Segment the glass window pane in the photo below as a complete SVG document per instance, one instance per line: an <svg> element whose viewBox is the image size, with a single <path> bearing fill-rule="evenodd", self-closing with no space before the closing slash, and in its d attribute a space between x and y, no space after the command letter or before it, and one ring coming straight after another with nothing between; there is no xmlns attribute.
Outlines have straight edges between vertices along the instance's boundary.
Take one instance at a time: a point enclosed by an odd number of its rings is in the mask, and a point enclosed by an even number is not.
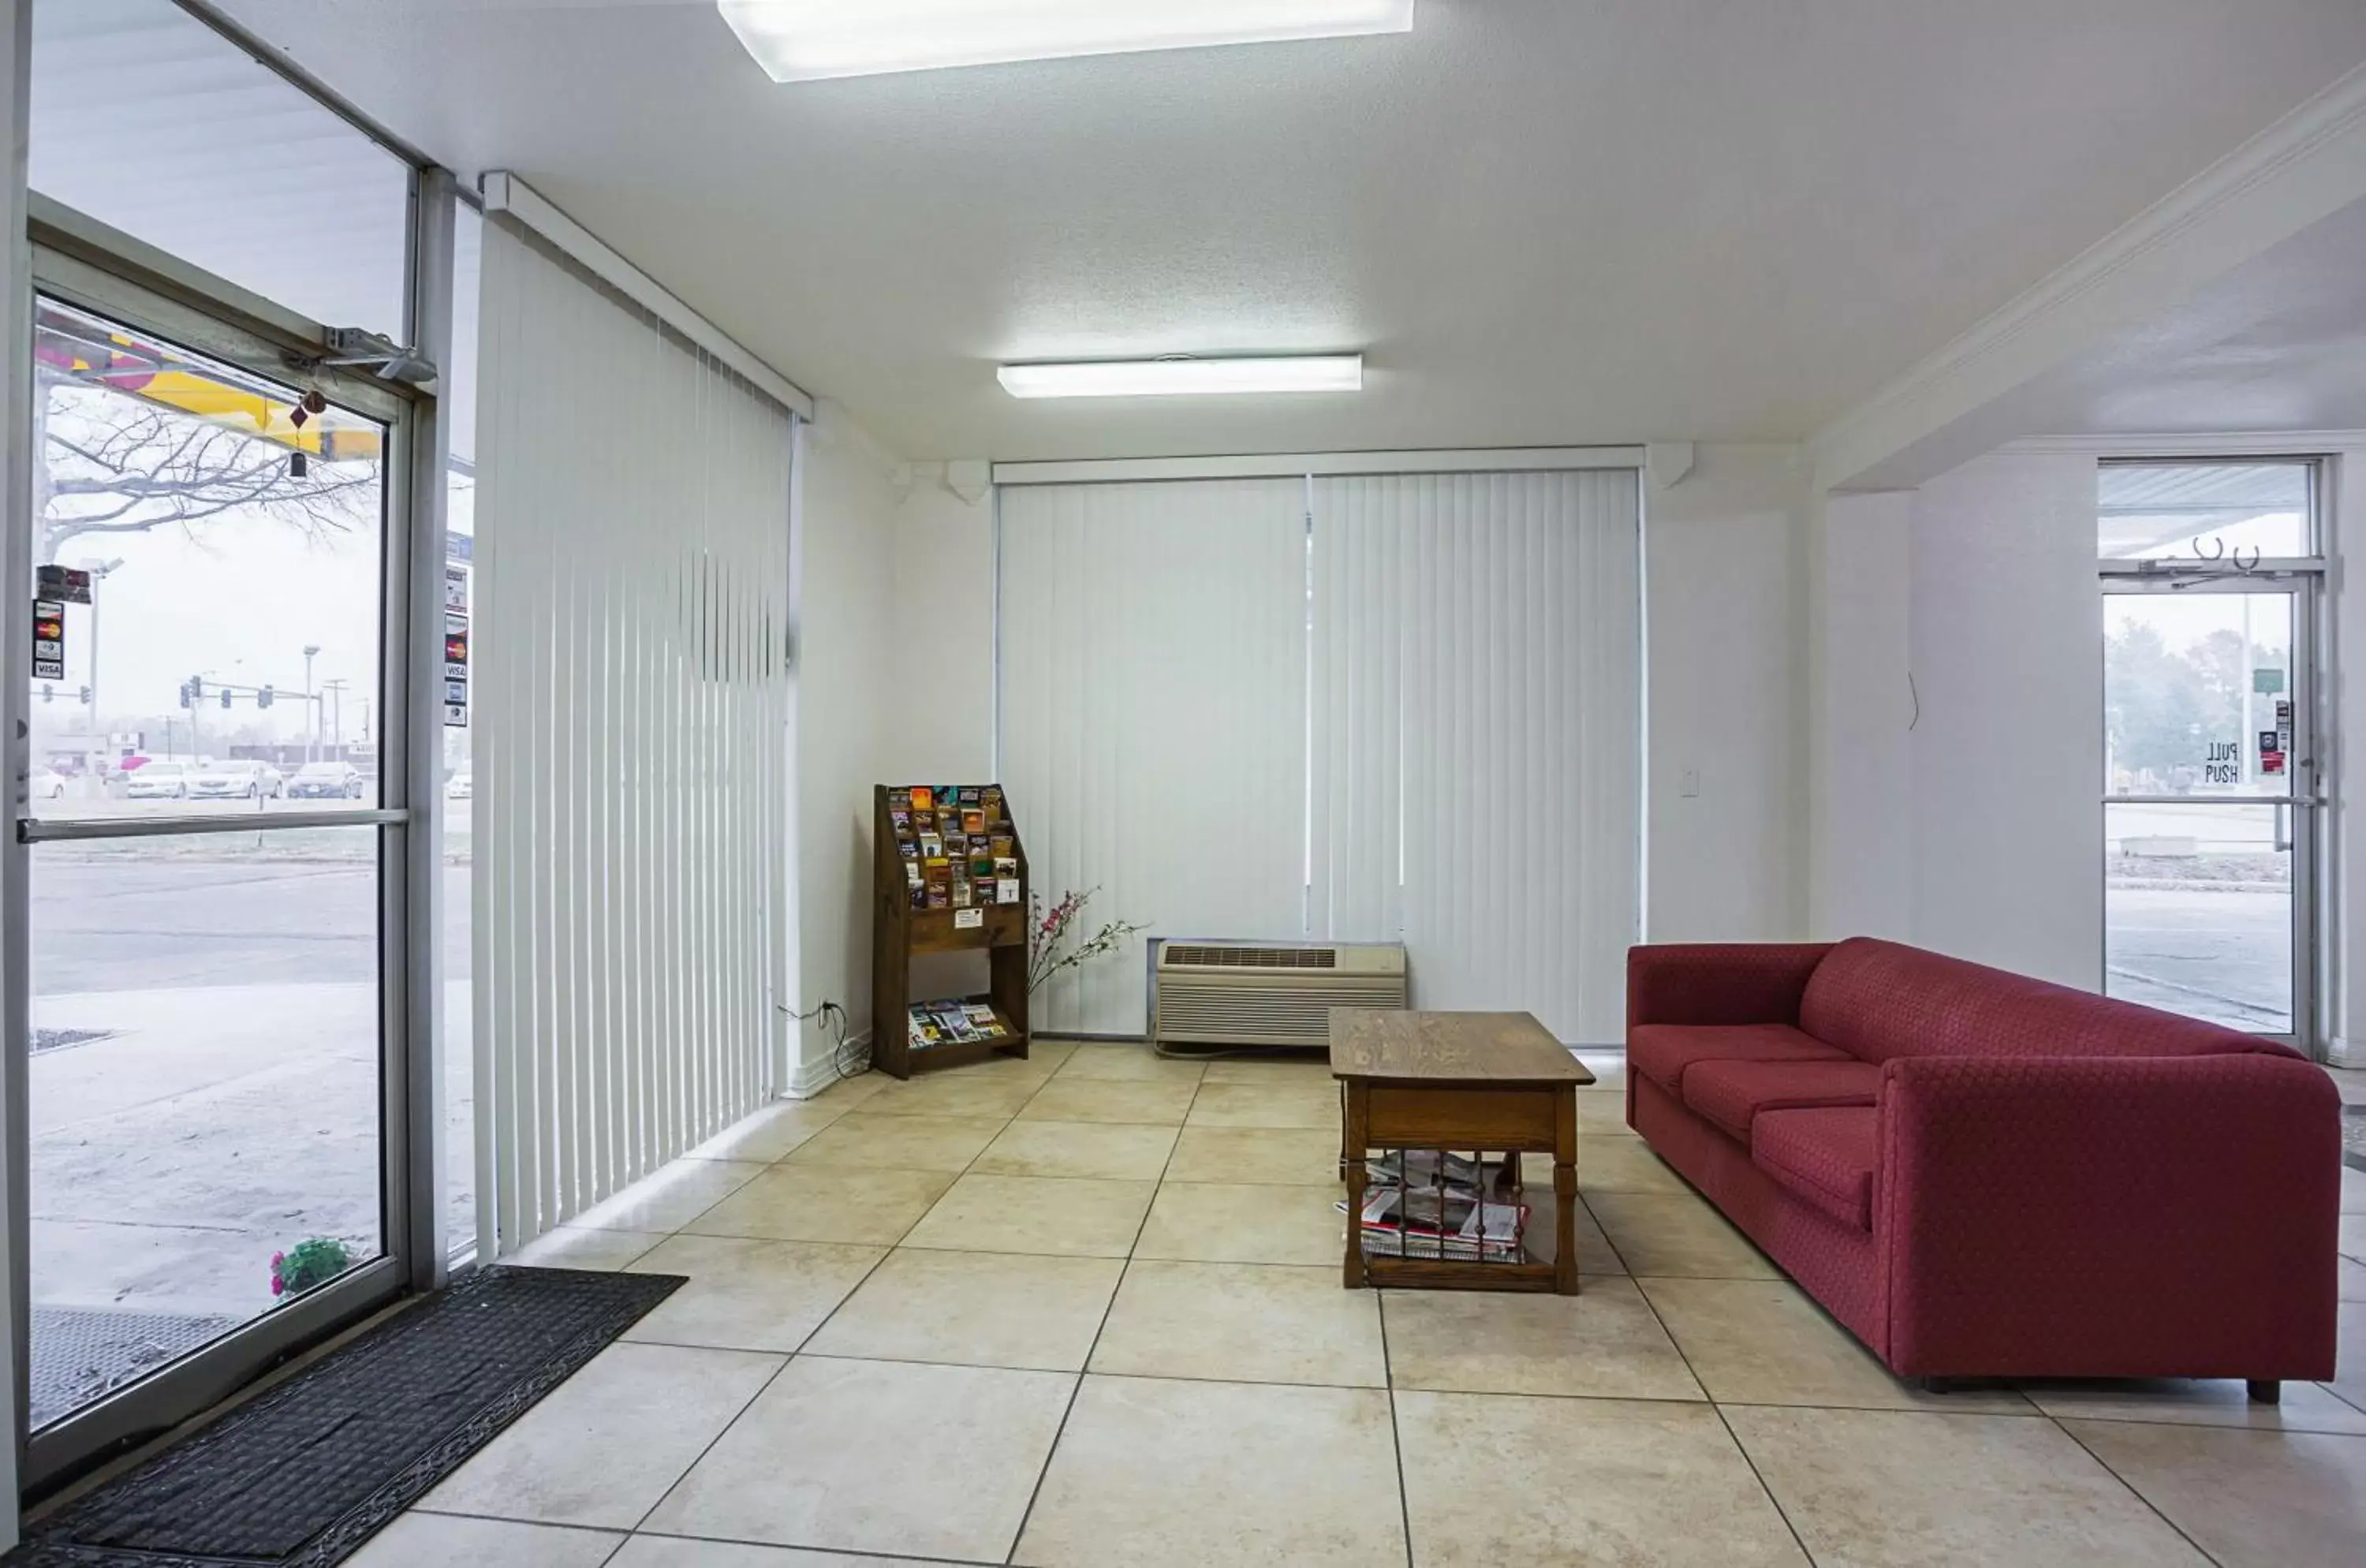
<svg viewBox="0 0 2366 1568"><path fill-rule="evenodd" d="M342 1270L382 1255L377 829L345 829L46 844L34 849L30 903L32 1040L28 1073L32 1426L36 1428L255 1317Z"/></svg>
<svg viewBox="0 0 2366 1568"><path fill-rule="evenodd" d="M84 569L93 575L89 604L65 604L62 674L35 680L31 702L35 814L46 818L322 809L377 804L384 428L333 406L308 414L290 389L46 299L36 307L37 564Z"/></svg>
<svg viewBox="0 0 2366 1568"><path fill-rule="evenodd" d="M475 1232L471 976L473 916L471 886L474 789L470 728L463 726L444 729L445 781L444 860L445 1022L446 1103L445 1135L447 1240L455 1256L473 1252ZM455 303L450 367L443 378L444 406L449 422L450 468L447 481L448 558L473 576L476 407L482 216L464 204L457 212L455 234ZM472 654L481 659L482 626L471 594Z"/></svg>
<svg viewBox="0 0 2366 1568"><path fill-rule="evenodd" d="M2103 464L2099 476L2099 555L2105 559L2215 558L2259 553L2267 557L2299 557L2314 554L2311 525L2312 467L2303 461L2240 464Z"/></svg>
<svg viewBox="0 0 2366 1568"><path fill-rule="evenodd" d="M168 0L39 0L34 8L29 176L30 188L324 324L362 326L403 342L407 335L410 166L284 78L270 71Z"/></svg>
<svg viewBox="0 0 2366 1568"><path fill-rule="evenodd" d="M2114 804L2106 807L2106 994L2248 1032L2286 1034L2292 1031L2293 940L2292 852L2285 845L2290 816L2280 807L2197 803Z"/></svg>
<svg viewBox="0 0 2366 1568"><path fill-rule="evenodd" d="M2292 759L2282 748L2292 696L2293 603L2288 593L2215 592L2198 587L2179 591L2104 595L2107 795L2280 795L2290 792Z"/></svg>

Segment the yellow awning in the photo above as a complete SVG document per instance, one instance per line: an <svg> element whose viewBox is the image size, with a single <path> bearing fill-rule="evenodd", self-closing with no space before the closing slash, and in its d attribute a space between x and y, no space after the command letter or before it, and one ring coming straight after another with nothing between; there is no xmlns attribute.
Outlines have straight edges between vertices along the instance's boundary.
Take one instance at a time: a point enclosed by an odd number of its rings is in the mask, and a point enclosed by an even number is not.
<svg viewBox="0 0 2366 1568"><path fill-rule="evenodd" d="M42 302L35 351L38 363L83 384L123 394L332 461L381 459L384 434L377 424L334 410L299 421L295 395L267 383L198 365L180 351L117 331L107 331L103 345L94 319Z"/></svg>

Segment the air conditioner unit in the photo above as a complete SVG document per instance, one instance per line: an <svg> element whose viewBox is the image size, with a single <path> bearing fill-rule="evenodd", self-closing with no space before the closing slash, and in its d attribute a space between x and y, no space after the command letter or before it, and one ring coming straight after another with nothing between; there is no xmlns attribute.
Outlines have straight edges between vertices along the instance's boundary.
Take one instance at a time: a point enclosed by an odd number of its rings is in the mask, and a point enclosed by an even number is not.
<svg viewBox="0 0 2366 1568"><path fill-rule="evenodd" d="M1169 941L1154 947L1152 1036L1159 1046L1246 1046L1325 1048L1328 1043L1328 1010L1336 1006L1402 1009L1409 1005L1406 953L1402 944L1293 944Z"/></svg>

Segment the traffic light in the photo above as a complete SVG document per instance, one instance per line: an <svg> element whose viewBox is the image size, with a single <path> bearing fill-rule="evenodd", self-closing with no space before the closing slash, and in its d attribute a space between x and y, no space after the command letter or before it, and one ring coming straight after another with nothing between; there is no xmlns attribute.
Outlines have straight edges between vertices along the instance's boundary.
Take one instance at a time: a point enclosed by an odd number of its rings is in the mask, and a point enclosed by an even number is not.
<svg viewBox="0 0 2366 1568"><path fill-rule="evenodd" d="M268 684L259 689L256 699L258 708L266 709L271 707L275 700L274 688Z"/></svg>
<svg viewBox="0 0 2366 1568"><path fill-rule="evenodd" d="M49 683L45 682L40 687L42 703L47 704L52 702L54 698L53 687Z"/></svg>
<svg viewBox="0 0 2366 1568"><path fill-rule="evenodd" d="M178 696L179 705L186 709L192 707L193 704L192 682L184 681L178 688Z"/></svg>
<svg viewBox="0 0 2366 1568"><path fill-rule="evenodd" d="M232 693L226 687L220 692L219 698L220 706L225 710L231 709L232 705Z"/></svg>
<svg viewBox="0 0 2366 1568"><path fill-rule="evenodd" d="M79 702L85 706L92 705L94 696L93 690L88 684L79 687Z"/></svg>

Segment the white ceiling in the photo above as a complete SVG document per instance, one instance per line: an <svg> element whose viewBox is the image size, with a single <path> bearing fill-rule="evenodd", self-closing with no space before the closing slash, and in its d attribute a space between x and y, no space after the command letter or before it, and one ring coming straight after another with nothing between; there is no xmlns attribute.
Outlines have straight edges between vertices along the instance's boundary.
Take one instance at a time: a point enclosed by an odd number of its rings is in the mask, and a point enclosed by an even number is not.
<svg viewBox="0 0 2366 1568"><path fill-rule="evenodd" d="M1849 489L1911 489L1970 456L2026 437L2092 438L2112 450L2157 438L2269 436L2263 449L2282 449L2289 436L2366 431L2366 202L2356 202L2266 249L2136 327L2115 333L1851 477Z"/></svg>
<svg viewBox="0 0 2366 1568"><path fill-rule="evenodd" d="M2021 389L2009 402L2016 434L2133 435L2236 432L2366 430L2366 204L2358 204L2317 223L2203 288L2169 315L2061 367Z"/></svg>
<svg viewBox="0 0 2366 1568"><path fill-rule="evenodd" d="M1034 458L1410 446L1800 439L2366 59L2366 4L2329 0L1423 0L1412 36L1131 56L783 86L769 82L705 0L220 0L220 7L464 175L510 167L802 385L839 400L905 456ZM1014 402L992 377L1003 359L1337 349L1370 355L1369 389L1358 397L1085 405Z"/></svg>

